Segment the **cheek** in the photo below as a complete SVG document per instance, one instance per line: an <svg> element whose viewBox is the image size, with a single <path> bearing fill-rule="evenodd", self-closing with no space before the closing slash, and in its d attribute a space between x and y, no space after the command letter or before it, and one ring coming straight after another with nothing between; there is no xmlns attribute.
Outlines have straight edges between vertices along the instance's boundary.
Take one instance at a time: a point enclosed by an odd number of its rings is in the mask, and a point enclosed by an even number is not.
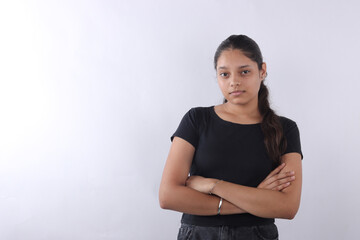
<svg viewBox="0 0 360 240"><path fill-rule="evenodd" d="M219 86L222 87L224 87L228 85L229 81L227 80L222 79L218 79L217 81Z"/></svg>
<svg viewBox="0 0 360 240"><path fill-rule="evenodd" d="M227 86L226 82L222 81L218 81L218 85L222 92L226 92L228 87Z"/></svg>
<svg viewBox="0 0 360 240"><path fill-rule="evenodd" d="M250 85L248 86L250 87L256 91L258 91L260 89L261 81L259 80L255 80L257 81L252 81L251 83L249 82Z"/></svg>

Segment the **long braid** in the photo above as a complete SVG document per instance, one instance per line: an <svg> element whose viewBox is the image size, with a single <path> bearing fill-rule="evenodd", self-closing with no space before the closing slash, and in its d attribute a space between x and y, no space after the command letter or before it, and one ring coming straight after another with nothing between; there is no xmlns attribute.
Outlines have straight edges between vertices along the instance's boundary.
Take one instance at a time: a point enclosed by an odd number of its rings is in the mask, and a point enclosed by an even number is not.
<svg viewBox="0 0 360 240"><path fill-rule="evenodd" d="M269 156L273 161L275 166L279 165L281 160L281 156L284 152L286 148L286 140L284 136L282 126L279 118L271 108L269 102L268 98L269 92L265 84L262 81L258 95L258 104L260 113L263 117L262 121L261 126L264 136L264 140L265 146Z"/></svg>

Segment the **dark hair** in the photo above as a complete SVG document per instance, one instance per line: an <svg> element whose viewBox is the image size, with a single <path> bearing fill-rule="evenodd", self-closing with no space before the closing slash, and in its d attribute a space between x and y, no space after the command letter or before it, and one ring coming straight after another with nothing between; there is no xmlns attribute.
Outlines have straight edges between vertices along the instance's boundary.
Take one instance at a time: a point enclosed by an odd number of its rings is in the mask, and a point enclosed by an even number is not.
<svg viewBox="0 0 360 240"><path fill-rule="evenodd" d="M258 105L259 111L263 118L261 125L262 130L264 135L264 141L267 152L271 160L273 160L275 166L279 165L281 160L281 155L285 152L286 146L286 140L284 136L283 129L280 120L279 116L271 109L268 98L269 92L263 80L261 83L258 95ZM217 49L214 58L214 66L216 71L218 59L224 50L236 49L241 50L243 54L253 61L257 63L259 71L262 69L263 59L260 49L256 42L252 39L244 35L232 35L222 42ZM228 100L224 99L224 104Z"/></svg>

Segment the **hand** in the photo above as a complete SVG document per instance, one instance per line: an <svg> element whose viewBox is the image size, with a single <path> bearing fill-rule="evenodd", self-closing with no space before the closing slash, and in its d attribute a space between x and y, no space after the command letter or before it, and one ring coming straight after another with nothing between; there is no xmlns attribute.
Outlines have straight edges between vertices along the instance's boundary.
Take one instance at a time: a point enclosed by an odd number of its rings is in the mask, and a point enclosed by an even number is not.
<svg viewBox="0 0 360 240"><path fill-rule="evenodd" d="M216 179L211 178L207 178L200 176L190 176L186 181L185 185L193 189L206 194L209 194L210 190L212 189L214 185L218 180Z"/></svg>
<svg viewBox="0 0 360 240"><path fill-rule="evenodd" d="M293 171L280 173L282 172L280 171L285 167L285 163L283 163L274 170L259 184L257 188L263 189L267 189L272 190L281 191L290 186L291 182L295 180L295 174Z"/></svg>

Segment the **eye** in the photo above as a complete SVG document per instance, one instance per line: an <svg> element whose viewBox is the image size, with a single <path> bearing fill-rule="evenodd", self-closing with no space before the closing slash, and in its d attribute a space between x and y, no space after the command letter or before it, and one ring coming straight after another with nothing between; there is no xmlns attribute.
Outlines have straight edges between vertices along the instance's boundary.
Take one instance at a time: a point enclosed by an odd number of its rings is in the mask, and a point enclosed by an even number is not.
<svg viewBox="0 0 360 240"><path fill-rule="evenodd" d="M249 70L245 70L240 73L245 75L251 72Z"/></svg>
<svg viewBox="0 0 360 240"><path fill-rule="evenodd" d="M219 75L222 77L228 77L229 74L227 73L220 73Z"/></svg>

